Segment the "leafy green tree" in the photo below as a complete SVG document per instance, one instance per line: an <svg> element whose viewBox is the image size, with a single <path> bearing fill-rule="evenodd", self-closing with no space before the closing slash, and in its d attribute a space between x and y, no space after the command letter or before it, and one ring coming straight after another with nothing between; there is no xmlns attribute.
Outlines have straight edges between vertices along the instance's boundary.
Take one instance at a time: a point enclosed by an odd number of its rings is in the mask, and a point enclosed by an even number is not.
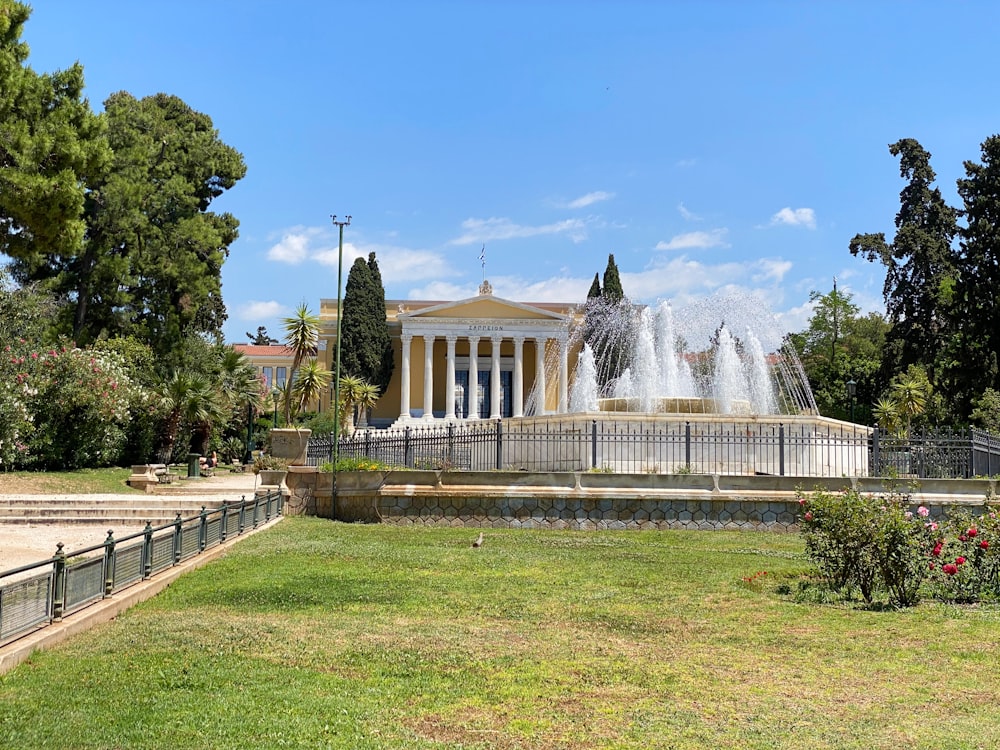
<svg viewBox="0 0 1000 750"><path fill-rule="evenodd" d="M277 339L270 337L265 326L259 326L255 335L247 331L246 335L251 345L263 346L274 345L279 343Z"/></svg>
<svg viewBox="0 0 1000 750"><path fill-rule="evenodd" d="M806 330L791 337L801 360L821 414L847 420L851 415L851 402L847 390L847 382L853 380L856 388L854 400L854 421L865 423L871 416L869 404L887 387L887 381L879 375L885 338L889 326L877 312L862 316L851 294L839 290L835 283L832 291L826 294L814 291L809 295L814 307Z"/></svg>
<svg viewBox="0 0 1000 750"><path fill-rule="evenodd" d="M1000 180L1000 136L993 135L981 144L982 162L964 162L966 177L957 181L958 193L963 202L966 225L959 230L962 272L958 287L958 302L962 324L959 328L951 351L949 381L954 407L959 413L968 413L977 397L987 388L1000 389L1000 366L998 362L1000 339L997 323L1000 310Z"/></svg>
<svg viewBox="0 0 1000 750"><path fill-rule="evenodd" d="M78 253L85 233L84 203L93 177L102 171L111 155L103 134L103 124L82 96L84 85L83 68L78 64L52 74L38 74L27 65L29 46L20 39L23 26L30 14L30 7L14 0L0 0L0 251L17 260L29 278L52 257L73 257Z"/></svg>
<svg viewBox="0 0 1000 750"><path fill-rule="evenodd" d="M82 251L67 259L51 258L48 265L75 304L71 330L76 341L90 341L104 334L133 333L148 341L160 356L168 356L190 332L219 333L226 316L221 294L221 268L237 235L238 221L230 214L209 211L210 203L244 176L246 169L241 154L220 140L209 116L195 111L177 97L161 94L139 99L120 91L106 100L107 140L115 155L108 169L93 184L87 207L87 235Z"/></svg>
<svg viewBox="0 0 1000 750"><path fill-rule="evenodd" d="M993 388L988 388L973 402L973 409L970 415L971 422L981 428L1000 435L1000 391Z"/></svg>
<svg viewBox="0 0 1000 750"><path fill-rule="evenodd" d="M930 155L915 139L903 139L889 146L890 154L900 157L900 175L908 181L900 194L900 208L895 221L897 231L892 243L887 242L883 233L855 235L849 245L851 253L883 264L886 269L884 296L891 329L888 333L884 362L887 375L902 372L911 364L922 364L933 375L937 374L940 354L946 349L954 329L954 294L959 272L957 255L951 245L958 231L956 210L946 204L939 189L932 187L936 176L930 165Z"/></svg>
<svg viewBox="0 0 1000 750"><path fill-rule="evenodd" d="M393 363L391 344L385 312L385 298L380 271L373 251L366 262L363 258L356 259L348 275L343 304L343 318L341 322L341 365L344 372L376 385L381 389L386 388L392 375Z"/></svg>

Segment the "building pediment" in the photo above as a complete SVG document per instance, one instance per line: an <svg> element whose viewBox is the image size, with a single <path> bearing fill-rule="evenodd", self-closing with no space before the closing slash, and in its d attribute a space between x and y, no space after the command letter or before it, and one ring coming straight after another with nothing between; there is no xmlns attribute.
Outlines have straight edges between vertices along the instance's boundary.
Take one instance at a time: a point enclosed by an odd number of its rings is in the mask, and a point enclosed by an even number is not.
<svg viewBox="0 0 1000 750"><path fill-rule="evenodd" d="M534 321L564 324L569 322L569 316L523 303L507 300L490 295L481 295L473 298L444 303L398 315L400 321L411 321L434 320L441 323L447 320L464 321L495 321L499 320L520 321Z"/></svg>

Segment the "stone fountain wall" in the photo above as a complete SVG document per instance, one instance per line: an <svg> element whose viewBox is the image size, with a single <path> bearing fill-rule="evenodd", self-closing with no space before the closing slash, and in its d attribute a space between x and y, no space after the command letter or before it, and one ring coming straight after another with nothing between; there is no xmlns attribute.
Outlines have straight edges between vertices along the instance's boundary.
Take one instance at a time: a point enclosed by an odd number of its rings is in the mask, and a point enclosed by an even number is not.
<svg viewBox="0 0 1000 750"><path fill-rule="evenodd" d="M585 472L559 472L555 473L415 471L345 472L337 475L338 487L334 490L331 476L303 467L288 476L292 497L286 504L286 512L312 514L341 521L478 528L655 530L662 529L790 531L796 529L799 492L820 489L835 491L851 488L872 493L888 491L884 480L871 478L817 478L758 476L609 474ZM924 480L911 497L913 505L926 504L937 517L956 504L980 513L996 490L996 480Z"/></svg>

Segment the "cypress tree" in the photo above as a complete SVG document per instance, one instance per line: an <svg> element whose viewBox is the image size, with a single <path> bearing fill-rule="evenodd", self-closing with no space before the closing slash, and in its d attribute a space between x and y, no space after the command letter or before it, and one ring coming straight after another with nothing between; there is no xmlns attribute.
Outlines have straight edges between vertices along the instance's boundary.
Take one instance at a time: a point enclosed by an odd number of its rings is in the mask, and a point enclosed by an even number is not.
<svg viewBox="0 0 1000 750"><path fill-rule="evenodd" d="M381 277L374 253L370 253L368 261L362 258L355 259L348 276L343 304L343 318L341 324L341 374L356 377L379 387L380 393L384 393L392 374L393 364L390 338L385 315L385 300Z"/></svg>
<svg viewBox="0 0 1000 750"><path fill-rule="evenodd" d="M598 298L601 296L602 292L598 273L595 273L595 276L587 295L587 300Z"/></svg>
<svg viewBox="0 0 1000 750"><path fill-rule="evenodd" d="M611 304L621 302L624 298L624 292L621 283L618 269L613 254L609 254L608 264L603 277L603 289L602 298Z"/></svg>
<svg viewBox="0 0 1000 750"><path fill-rule="evenodd" d="M378 353L379 360L368 382L379 387L380 393L384 394L391 379L394 367L391 340L386 319L385 306L385 292L379 267L374 252L370 252L367 265L369 269L369 282L371 286L371 326L370 331L373 341L373 351Z"/></svg>

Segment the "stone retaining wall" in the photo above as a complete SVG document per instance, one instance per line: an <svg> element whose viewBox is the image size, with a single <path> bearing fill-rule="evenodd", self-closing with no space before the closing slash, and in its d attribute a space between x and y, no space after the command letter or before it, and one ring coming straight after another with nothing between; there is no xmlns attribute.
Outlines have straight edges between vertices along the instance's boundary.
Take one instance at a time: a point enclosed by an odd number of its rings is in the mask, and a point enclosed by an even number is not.
<svg viewBox="0 0 1000 750"><path fill-rule="evenodd" d="M857 489L864 492L887 492L886 480L867 478L835 478L705 475L618 474L579 472L540 473L520 472L459 472L423 471L345 472L338 475L337 493L333 493L333 475L318 473L314 467L294 467L287 479L291 496L286 502L286 514L302 513L351 522L490 528L605 529L713 529L790 531L796 528L799 491ZM980 511L996 491L994 480L926 480L910 489L912 505L926 504L937 517L956 504Z"/></svg>

